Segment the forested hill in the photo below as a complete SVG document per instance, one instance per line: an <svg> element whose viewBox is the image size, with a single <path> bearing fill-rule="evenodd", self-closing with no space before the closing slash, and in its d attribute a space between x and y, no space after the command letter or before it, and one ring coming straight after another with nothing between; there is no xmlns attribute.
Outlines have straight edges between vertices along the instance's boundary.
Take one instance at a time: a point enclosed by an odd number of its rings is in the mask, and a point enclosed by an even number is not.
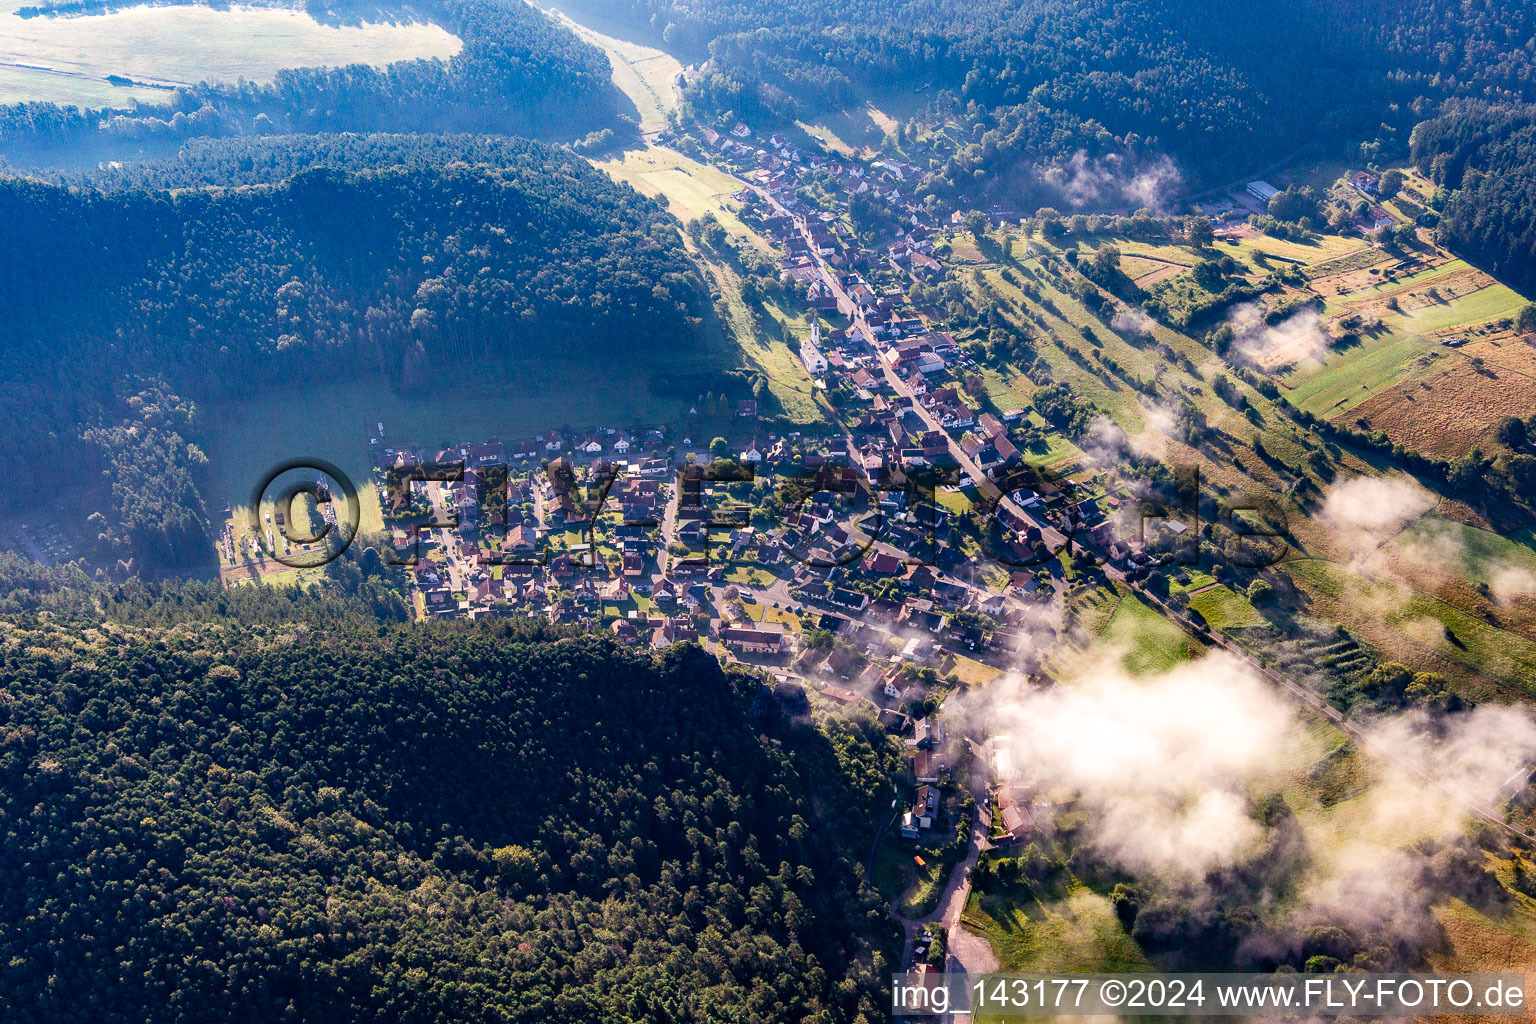
<svg viewBox="0 0 1536 1024"><path fill-rule="evenodd" d="M264 140L241 151L240 161L285 169L325 160L329 168L305 170L265 187L166 191L70 189L22 179L0 179L0 215L17 239L47 240L0 278L0 299L7 311L0 334L8 358L0 376L13 382L76 354L87 358L97 380L121 372L158 372L205 398L222 391L341 371L359 361L396 373L413 354L429 365L451 357L580 350L616 336L630 344L686 336L685 317L702 301L702 283L670 218L657 204L596 171L568 151L526 143L498 144L499 163L398 166L391 155L410 144L380 140L384 169L370 170L368 153L305 156L313 141Z"/></svg>
<svg viewBox="0 0 1536 1024"><path fill-rule="evenodd" d="M889 922L856 884L878 797L853 782L893 768L883 733L833 721L823 729L782 715L754 678L728 675L696 646L640 656L593 637L553 640L513 633L528 626L306 630L221 624L159 632L105 624L92 628L6 629L0 710L0 911L1 1017L7 1020L222 1021L613 1022L876 1020Z"/></svg>
<svg viewBox="0 0 1536 1024"><path fill-rule="evenodd" d="M1386 142L1401 141L1430 104L1450 95L1536 98L1536 62L1526 44L1536 33L1536 7L1493 0L1428 0L1267 0L1238 4L1212 0L790 0L618 0L621 16L647 27L690 58L713 57L709 70L692 85L691 97L708 109L788 116L846 102L860 89L948 90L981 108L966 117L962 141L977 141L1011 108L1034 102L1120 137L1153 138L1194 177L1253 170L1306 144L1373 140L1387 123ZM1093 130L1060 136L1057 147L1093 149ZM1029 158L1056 157L1048 142Z"/></svg>
<svg viewBox="0 0 1536 1024"><path fill-rule="evenodd" d="M14 166L79 165L82 152L106 157L140 145L155 149L192 137L294 132L371 131L548 133L567 139L611 125L616 112L608 57L523 0L427 0L416 9L462 39L462 49L449 60L409 60L382 67L360 64L336 68L297 68L279 71L271 83L201 83L172 92L168 104L102 112L38 102L0 107L0 154Z"/></svg>
<svg viewBox="0 0 1536 1024"><path fill-rule="evenodd" d="M572 159L566 151L518 136L475 134L325 133L276 137L193 138L183 143L172 157L147 161L113 162L81 172L32 172L28 177L105 191L132 189L162 190L214 186L239 186L281 183L304 171L321 168L351 171L401 169L413 172L435 170L457 164L517 169L528 168L548 176L585 176L584 162Z"/></svg>
<svg viewBox="0 0 1536 1024"><path fill-rule="evenodd" d="M591 358L612 345L688 346L707 298L674 221L653 201L603 175L569 151L526 142L442 141L363 137L339 141L269 139L239 144L228 158L233 177L276 182L246 187L167 190L71 188L24 179L0 179L0 219L13 239L37 242L0 277L0 448L28 453L21 470L58 484L53 466L80 463L82 429L147 418L119 408L124 397L141 391L138 378L157 378L152 390L171 397L139 403L163 409L283 384L381 370L406 388L421 387L459 367L507 356ZM217 144L165 176L185 185L203 173L217 180L224 150ZM490 164L449 161L453 154L496 157ZM26 501L25 478L7 493Z"/></svg>
<svg viewBox="0 0 1536 1024"><path fill-rule="evenodd" d="M1526 293L1536 288L1536 105L1455 104L1414 131L1412 153L1415 163L1437 184L1452 191L1440 214L1439 237L1444 243Z"/></svg>

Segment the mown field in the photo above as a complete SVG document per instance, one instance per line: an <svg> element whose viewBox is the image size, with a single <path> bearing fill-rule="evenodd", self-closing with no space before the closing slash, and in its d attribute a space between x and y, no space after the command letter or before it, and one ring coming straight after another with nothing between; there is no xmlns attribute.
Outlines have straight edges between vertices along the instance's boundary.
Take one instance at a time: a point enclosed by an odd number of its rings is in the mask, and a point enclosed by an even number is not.
<svg viewBox="0 0 1536 1024"><path fill-rule="evenodd" d="M678 105L676 82L684 70L677 59L662 51L607 34L603 30L617 30L603 19L583 11L580 23L564 12L552 10L551 15L572 29L579 37L603 50L612 64L614 85L634 103L641 132L659 131L666 127L669 115Z"/></svg>
<svg viewBox="0 0 1536 1024"><path fill-rule="evenodd" d="M1127 592L1121 599L1099 638L1099 646L1121 652L1122 664L1132 674L1154 674L1166 671L1189 658L1191 641L1185 633L1161 614Z"/></svg>
<svg viewBox="0 0 1536 1024"><path fill-rule="evenodd" d="M381 65L401 60L451 57L462 45L455 36L431 22L369 23L347 26L322 24L300 8L192 5L127 7L110 13L76 17L21 17L14 12L31 0L0 0L0 103L42 101L97 107L166 102L168 91L147 87L116 87L105 79L112 74L140 82L175 86L206 81L269 80L279 69L306 66L337 66L357 63Z"/></svg>
<svg viewBox="0 0 1536 1024"><path fill-rule="evenodd" d="M1432 341L1411 334L1387 333L1354 346L1329 353L1325 364L1304 363L1282 376L1287 398L1299 408L1326 418L1339 416L1404 380L1427 374L1434 360L1417 364L1438 347Z"/></svg>
<svg viewBox="0 0 1536 1024"><path fill-rule="evenodd" d="M1003 972L1139 972L1153 969L1146 956L1117 919L1107 897L1085 886L1074 886L1064 893L1038 889L1025 882L1011 885L998 884L988 893L973 892L962 915L962 926L988 940Z"/></svg>

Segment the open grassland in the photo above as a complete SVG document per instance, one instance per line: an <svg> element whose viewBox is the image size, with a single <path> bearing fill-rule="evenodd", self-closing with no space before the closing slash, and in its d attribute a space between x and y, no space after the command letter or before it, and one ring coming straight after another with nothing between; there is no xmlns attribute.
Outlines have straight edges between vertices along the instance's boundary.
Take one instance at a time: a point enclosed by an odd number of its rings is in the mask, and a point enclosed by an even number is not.
<svg viewBox="0 0 1536 1024"><path fill-rule="evenodd" d="M583 13L582 24L564 12L552 10L552 15L571 29L579 37L604 51L612 64L614 85L634 103L641 132L660 131L666 127L669 115L678 107L677 81L683 72L682 64L665 52L609 35L600 30L610 26Z"/></svg>
<svg viewBox="0 0 1536 1024"><path fill-rule="evenodd" d="M211 505L243 502L266 469L285 459L311 455L337 464L361 487L370 475L369 431L382 420L389 444L437 446L498 436L511 437L564 426L608 425L626 427L675 423L685 411L687 399L653 395L648 385L657 374L696 372L728 365L729 353L701 351L661 359L638 355L633 363L602 366L550 360L538 365L482 370L480 383L460 384L429 395L407 397L395 393L389 381L379 378L272 391L259 398L211 404L203 408L201 430L207 438L213 484L207 496Z"/></svg>
<svg viewBox="0 0 1536 1024"><path fill-rule="evenodd" d="M1527 901L1521 901L1515 908L1499 918L1490 917L1459 900L1452 900L1433 909L1446 940L1427 954L1428 965L1432 970L1446 972L1508 972L1526 974L1536 972L1536 915ZM1465 1018L1477 1022L1498 1022L1510 1018Z"/></svg>
<svg viewBox="0 0 1536 1024"><path fill-rule="evenodd" d="M1106 326L1044 274L1037 283L1042 301L1050 302L1050 308L1025 296L1021 289L1005 279L998 267L981 270L986 288L1016 306L1029 310L1030 317L1048 331L1051 341L1038 344L1037 355L1050 366L1052 377L1071 384L1075 390L1108 412L1127 433L1140 433L1145 426L1142 408L1128 387L1108 374L1086 370L1068 355L1069 350L1088 354L1093 348L1083 335L1084 327L1094 332L1117 361L1140 372L1149 373L1152 365L1144 354L1115 337ZM1000 408L1026 407L1034 388L1013 369L983 375L991 401ZM1039 273L1039 262L1028 259L1023 265ZM978 286L967 277L967 285L975 292Z"/></svg>
<svg viewBox="0 0 1536 1024"><path fill-rule="evenodd" d="M1354 416L1364 418L1370 430L1383 430L1391 440L1426 456L1449 460L1461 457L1477 446L1485 451L1498 451L1497 428L1502 419L1512 416L1524 418L1536 412L1536 378L1488 363L1477 365L1460 353L1434 361L1424 374L1416 365L1405 369L1408 379L1374 395L1354 408Z"/></svg>
<svg viewBox="0 0 1536 1024"><path fill-rule="evenodd" d="M462 45L455 36L431 22L373 23L350 26L323 25L303 10L271 6L137 6L87 16L22 18L14 12L25 0L0 0L0 102L45 101L94 107L167 102L170 93L150 86L188 85L202 81L269 80L279 69L305 66L382 65L402 60L451 57ZM109 75L121 76L146 85L116 87L106 80Z"/></svg>
<svg viewBox="0 0 1536 1024"><path fill-rule="evenodd" d="M1284 562L1281 569L1309 599L1307 614L1342 624L1383 653L1384 657L1458 680L1469 695L1512 691L1527 696L1536 696L1536 642L1493 625L1471 613L1391 580L1361 576L1337 564L1313 558Z"/></svg>
<svg viewBox="0 0 1536 1024"><path fill-rule="evenodd" d="M1386 333L1344 349L1337 349L1329 353L1324 364L1303 363L1281 377L1288 400L1297 407L1326 419L1345 414L1361 403L1407 379L1416 379L1430 372L1434 359L1418 362L1438 350L1434 342L1412 334Z"/></svg>
<svg viewBox="0 0 1536 1024"><path fill-rule="evenodd" d="M741 222L736 213L740 206L732 197L742 186L725 173L664 147L648 146L627 151L618 157L595 161L595 165L613 178L627 183L642 193L665 202L671 213L686 222L711 214L733 235L746 237L755 245L767 249L767 242Z"/></svg>
<svg viewBox="0 0 1536 1024"><path fill-rule="evenodd" d="M1192 267L1200 259L1186 247L1169 243L1165 244L1109 235L1090 235L1086 237L1071 236L1061 244L1063 248L1076 248L1082 257L1090 256L1099 248L1106 244L1112 244L1121 251L1122 255L1161 264L1169 264L1186 268Z"/></svg>
<svg viewBox="0 0 1536 1024"><path fill-rule="evenodd" d="M961 917L964 928L987 939L1004 972L1135 972L1152 970L1146 955L1124 929L1105 896L1079 885L1062 894L1040 892L1026 882L1009 885L997 884L987 893L973 892Z"/></svg>
<svg viewBox="0 0 1536 1024"><path fill-rule="evenodd" d="M1501 334L1496 325L1514 317L1526 300L1459 259L1438 259L1436 263L1400 277L1347 259L1337 264L1341 271L1316 279L1314 288L1325 300L1324 315L1333 323L1352 315L1386 328L1327 354L1324 364L1304 361L1281 377L1291 404L1322 417L1358 416L1410 449L1443 459L1466 453L1474 443L1487 447L1498 420L1507 415L1528 415L1536 406L1536 383L1524 361L1526 353L1519 343L1497 342ZM1477 358L1492 365L1478 366L1470 351L1460 354L1441 346L1441 340L1472 332Z"/></svg>
<svg viewBox="0 0 1536 1024"><path fill-rule="evenodd" d="M1121 652L1122 663L1129 672L1140 675L1164 672L1190 657L1190 642L1188 636L1161 614L1127 592L1123 596L1099 639L1100 648Z"/></svg>

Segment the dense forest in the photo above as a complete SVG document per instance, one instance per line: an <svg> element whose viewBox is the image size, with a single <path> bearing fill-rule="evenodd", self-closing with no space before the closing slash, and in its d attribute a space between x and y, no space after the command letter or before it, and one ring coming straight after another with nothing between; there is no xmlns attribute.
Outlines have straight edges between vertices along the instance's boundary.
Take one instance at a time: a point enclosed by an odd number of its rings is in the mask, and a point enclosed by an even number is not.
<svg viewBox="0 0 1536 1024"><path fill-rule="evenodd" d="M495 165L352 169L341 160L282 179L275 185L233 189L80 191L23 179L0 179L0 214L18 238L48 239L0 281L0 300L8 311L0 338L11 360L2 372L8 383L53 363L89 364L98 380L151 368L201 397L338 372L360 360L394 374L412 363L556 350L573 352L620 333L630 342L656 342L686 334L686 317L699 303L703 287L672 220L653 202L614 182L568 152L524 143L516 161ZM287 145L271 139L255 149L280 155Z"/></svg>
<svg viewBox="0 0 1536 1024"><path fill-rule="evenodd" d="M210 141L163 169L126 172L110 188L73 187L20 178L0 179L0 217L15 238L46 240L1 276L0 446L27 454L8 500L28 501L27 482L61 483L54 467L88 460L103 444L137 480L178 451L196 460L175 435L195 436L184 423L149 438L122 404L141 389L126 381L151 377L180 403L249 394L288 383L380 370L406 389L426 387L463 367L510 357L590 357L613 345L687 346L706 291L674 222L657 204L604 176L569 151L520 140L354 136ZM133 539L132 554L159 558L188 535L180 518L118 493L112 502L122 516L105 534ZM83 428L129 430L141 460L105 432L82 438ZM163 481L148 488L154 503L189 490ZM149 522L166 523L165 536L150 542ZM192 187L208 181L247 187Z"/></svg>
<svg viewBox="0 0 1536 1024"><path fill-rule="evenodd" d="M1536 106L1457 103L1414 129L1412 159L1437 185L1451 191L1441 210L1437 236L1446 245L1526 293L1536 290Z"/></svg>
<svg viewBox="0 0 1536 1024"><path fill-rule="evenodd" d="M835 720L818 727L782 707L753 676L727 674L697 646L640 656L596 637L562 637L528 623L456 628L333 623L325 632L216 620L168 631L107 621L7 630L0 709L0 868L0 963L6 964L0 1015L9 1020L185 1021L372 1020L527 1022L874 1020L894 932L860 875L879 795L866 788L895 762L883 732Z"/></svg>
<svg viewBox="0 0 1536 1024"><path fill-rule="evenodd" d="M29 103L0 107L0 157L14 166L78 164L81 153L111 154L146 146L153 150L189 137L337 131L504 132L531 134L547 129L568 138L609 125L615 113L608 57L522 0L428 0L418 11L462 39L462 49L449 60L410 60L379 67L358 64L337 68L296 68L279 71L272 82L202 83L169 93L166 105L96 111L45 103Z"/></svg>
<svg viewBox="0 0 1536 1024"><path fill-rule="evenodd" d="M1112 138L1135 145L1152 139L1196 181L1249 172L1310 143L1371 142L1402 151L1410 128L1442 98L1457 95L1536 98L1536 65L1526 44L1536 32L1536 12L1529 5L1443 0L1408 5L1397 0L1228 3L1206 0L836 0L620 0L620 16L693 59L712 58L690 90L694 101L708 110L788 117L879 90L954 94L964 115L959 146L978 145L1016 108L1033 102L1105 134L1097 149L1106 150ZM1030 159L1069 157L1084 146L1081 132L1061 136L1062 149L1041 148Z"/></svg>

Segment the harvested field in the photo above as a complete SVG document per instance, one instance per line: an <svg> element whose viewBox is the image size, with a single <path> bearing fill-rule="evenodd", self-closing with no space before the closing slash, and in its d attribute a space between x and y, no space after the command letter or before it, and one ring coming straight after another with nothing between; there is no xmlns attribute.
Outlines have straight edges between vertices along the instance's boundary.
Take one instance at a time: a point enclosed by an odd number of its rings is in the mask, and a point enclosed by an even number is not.
<svg viewBox="0 0 1536 1024"><path fill-rule="evenodd" d="M1421 267L1412 273L1399 273L1390 270L1397 262L1395 257L1385 256L1375 249L1359 254L1360 265L1352 267L1353 257L1333 262L1327 266L1340 268L1335 271L1312 277L1311 284L1317 292L1342 304L1379 297L1384 299L1390 295L1420 284L1427 284L1449 273L1470 268L1460 260L1440 260Z"/></svg>
<svg viewBox="0 0 1536 1024"><path fill-rule="evenodd" d="M1395 258L1387 255L1384 251L1371 247L1356 251L1345 256L1314 265L1307 270L1306 274L1310 279L1320 282L1326 278L1346 275L1388 262L1396 262Z"/></svg>
<svg viewBox="0 0 1536 1024"><path fill-rule="evenodd" d="M1487 450L1497 446L1493 436L1500 420L1509 415L1527 416L1536 410L1536 380L1489 364L1478 369L1467 358L1453 357L1445 360L1423 380L1399 383L1362 402L1351 411L1351 417L1364 416L1372 430L1381 429L1395 442L1424 455L1444 459L1463 456L1475 445Z"/></svg>
<svg viewBox="0 0 1536 1024"><path fill-rule="evenodd" d="M1384 318L1399 314L1412 321L1418 311L1449 305L1457 300L1495 286L1496 282L1484 272L1468 267L1446 272L1429 271L1401 281L1382 283L1355 301L1352 296L1341 296L1329 304L1329 312L1350 313L1364 317ZM1369 270L1345 276L1351 278L1363 273L1369 278ZM1370 284L1362 284L1359 288L1367 288Z"/></svg>
<svg viewBox="0 0 1536 1024"><path fill-rule="evenodd" d="M1530 376L1533 380L1532 388L1536 391L1536 338L1520 338L1508 332L1481 338L1473 337L1461 351L1468 356L1475 356L1494 366L1516 373ZM1464 335L1471 332L1460 332Z"/></svg>
<svg viewBox="0 0 1536 1024"><path fill-rule="evenodd" d="M1152 269L1132 279L1139 288L1147 289L1184 271L1186 268L1175 264L1159 263L1144 260L1140 261L1149 264Z"/></svg>

